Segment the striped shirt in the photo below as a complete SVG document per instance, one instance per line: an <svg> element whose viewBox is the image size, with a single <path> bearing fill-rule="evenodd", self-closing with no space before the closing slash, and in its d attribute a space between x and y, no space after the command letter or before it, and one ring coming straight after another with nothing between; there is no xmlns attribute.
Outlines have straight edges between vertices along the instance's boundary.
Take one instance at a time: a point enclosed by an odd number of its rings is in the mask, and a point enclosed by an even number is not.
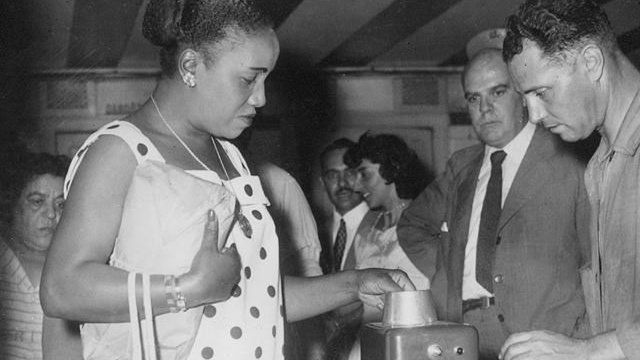
<svg viewBox="0 0 640 360"><path fill-rule="evenodd" d="M23 359L42 359L42 350L41 346L43 313L39 299L39 289L33 287L25 271L17 257L4 241L0 240L0 359L6 360Z"/></svg>

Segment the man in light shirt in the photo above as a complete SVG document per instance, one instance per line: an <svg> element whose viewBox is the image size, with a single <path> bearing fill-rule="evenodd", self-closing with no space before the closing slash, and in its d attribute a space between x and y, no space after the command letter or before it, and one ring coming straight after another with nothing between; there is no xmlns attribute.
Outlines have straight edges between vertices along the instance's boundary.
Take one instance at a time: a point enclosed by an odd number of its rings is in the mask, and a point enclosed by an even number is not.
<svg viewBox="0 0 640 360"><path fill-rule="evenodd" d="M527 332L512 335L504 345L502 355L504 360L595 359L640 359L640 227L638 222L640 206L640 71L626 56L616 40L616 34L604 10L593 0L524 1L517 13L509 17L503 54L513 75L517 90L523 94L530 111L530 121L550 129L564 140L572 142L588 137L595 129L601 134L601 141L586 170L586 186L592 206L591 221L591 265L582 271L584 291L593 337L582 340L548 332Z"/></svg>
<svg viewBox="0 0 640 360"><path fill-rule="evenodd" d="M357 176L357 170L347 168L343 160L343 156L349 148L356 143L344 137L336 140L324 149L320 157L320 162L322 174L322 181L328 197L334 208L333 214L330 221L326 222L322 230L323 254L323 262L324 272L328 273L355 268L355 258L353 252L353 240L365 217L369 213L368 218L373 216L360 193L353 190ZM336 243L341 241L345 243L341 245ZM346 231L342 234L341 227Z"/></svg>
<svg viewBox="0 0 640 360"><path fill-rule="evenodd" d="M473 324L479 331L481 359L496 359L503 343L512 332L535 329L547 329L580 337L587 328L579 270L588 255L588 202L583 180L584 166L563 148L561 140L545 130L527 122L521 97L516 93L499 49L483 49L473 56L463 73L463 87L472 124L482 143L461 150L453 154L444 173L413 201L403 214L397 228L400 244L417 267L432 279L431 286L440 319Z"/></svg>

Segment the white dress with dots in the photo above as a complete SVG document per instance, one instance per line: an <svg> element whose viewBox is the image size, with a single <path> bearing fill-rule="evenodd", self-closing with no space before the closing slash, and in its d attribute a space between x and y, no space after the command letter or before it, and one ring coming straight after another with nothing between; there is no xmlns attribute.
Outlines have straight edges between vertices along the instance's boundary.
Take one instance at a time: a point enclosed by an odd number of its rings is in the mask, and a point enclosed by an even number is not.
<svg viewBox="0 0 640 360"><path fill-rule="evenodd" d="M237 293L226 301L189 310L185 313L160 315L155 318L159 358L163 360L176 359L284 359L283 342L283 303L279 270L278 243L273 222L265 207L268 203L258 178L250 175L246 163L237 149L229 142L219 141L240 176L229 181L222 181L216 173L208 170L186 171L187 173L210 182L221 184L235 195L241 206L241 212L246 221L236 221L226 245L236 244L242 264L241 279ZM139 165L137 170L154 162L165 163L164 159L147 137L142 134L133 124L123 121L114 121L104 126L88 138L74 158L65 182L65 197L68 192L71 182L87 148L101 135L116 135L129 145ZM131 359L131 348L128 324L98 324L86 323L82 329L84 359ZM143 271L144 266L131 263L134 255L127 259L128 263L117 260L124 247L119 248L117 241L109 264L130 270ZM197 233L201 241L206 212L204 212ZM183 326L186 318L191 326ZM147 272L154 267L146 266ZM150 214L139 214L144 217Z"/></svg>

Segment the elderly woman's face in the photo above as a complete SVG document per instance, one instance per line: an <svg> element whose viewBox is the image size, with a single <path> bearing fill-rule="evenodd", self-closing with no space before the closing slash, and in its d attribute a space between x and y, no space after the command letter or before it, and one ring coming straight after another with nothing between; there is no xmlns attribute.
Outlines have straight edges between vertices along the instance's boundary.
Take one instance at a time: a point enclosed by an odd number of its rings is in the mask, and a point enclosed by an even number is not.
<svg viewBox="0 0 640 360"><path fill-rule="evenodd" d="M273 69L279 54L279 45L275 32L271 29L265 29L253 34L247 34L241 31L231 31L229 40L223 42L216 51L214 63L205 69L201 63L196 87L199 107L198 112L201 118L201 125L205 131L214 135L232 139L240 135L242 131L251 125L256 114L256 109L266 105L265 82L267 76Z"/></svg>
<svg viewBox="0 0 640 360"><path fill-rule="evenodd" d="M63 177L55 176L48 174L44 174L36 177L28 183L21 193L14 210L12 229L12 234L16 240L20 241L27 247L33 250L39 251L43 251L47 250L51 242L52 237L60 218L64 202L63 195Z"/></svg>

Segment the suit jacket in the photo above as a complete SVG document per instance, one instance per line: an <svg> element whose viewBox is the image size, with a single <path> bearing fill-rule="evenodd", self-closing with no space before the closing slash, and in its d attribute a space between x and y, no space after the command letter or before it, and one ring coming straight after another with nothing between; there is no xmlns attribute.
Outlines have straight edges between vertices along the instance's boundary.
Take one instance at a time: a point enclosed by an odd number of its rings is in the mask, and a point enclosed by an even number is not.
<svg viewBox="0 0 640 360"><path fill-rule="evenodd" d="M498 227L498 244L496 248L494 268L494 292L497 311L504 316L504 325L509 332L516 332L537 329L545 329L576 336L585 336L588 329L584 302L578 269L588 260L589 205L583 179L584 167L564 146L560 139L542 128L538 128L527 150L504 203ZM399 242L414 264L432 280L431 286L440 319L462 322L462 279L472 204L484 152L484 145L477 145L455 152L448 162L445 173L433 182L405 211L398 225ZM446 222L447 232L442 225Z"/></svg>

